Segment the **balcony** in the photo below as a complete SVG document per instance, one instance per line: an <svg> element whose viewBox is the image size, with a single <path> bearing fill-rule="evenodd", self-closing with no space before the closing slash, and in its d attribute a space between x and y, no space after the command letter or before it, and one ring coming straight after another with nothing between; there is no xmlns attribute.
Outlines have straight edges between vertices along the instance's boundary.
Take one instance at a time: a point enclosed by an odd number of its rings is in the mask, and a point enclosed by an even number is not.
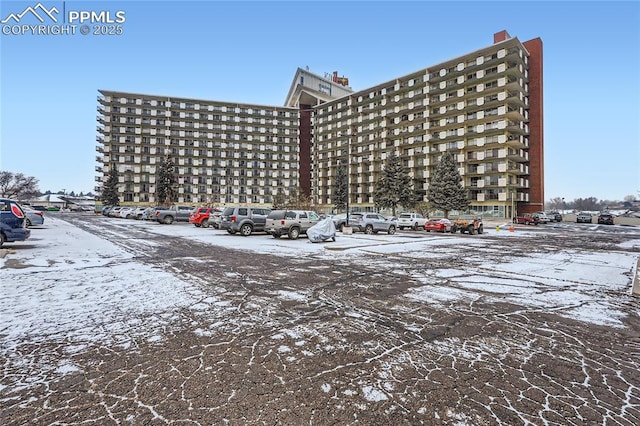
<svg viewBox="0 0 640 426"><path fill-rule="evenodd" d="M101 153L105 153L104 152L103 146L99 145L98 144L95 148L97 152Z"/></svg>

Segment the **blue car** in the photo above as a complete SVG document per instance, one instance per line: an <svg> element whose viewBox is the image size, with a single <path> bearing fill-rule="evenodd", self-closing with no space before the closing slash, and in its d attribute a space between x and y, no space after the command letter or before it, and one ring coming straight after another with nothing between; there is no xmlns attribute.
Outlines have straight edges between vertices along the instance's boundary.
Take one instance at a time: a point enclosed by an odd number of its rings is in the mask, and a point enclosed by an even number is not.
<svg viewBox="0 0 640 426"><path fill-rule="evenodd" d="M23 241L29 238L31 231L26 228L26 217L25 213L17 201L0 197L0 247L2 247L5 242L10 242Z"/></svg>

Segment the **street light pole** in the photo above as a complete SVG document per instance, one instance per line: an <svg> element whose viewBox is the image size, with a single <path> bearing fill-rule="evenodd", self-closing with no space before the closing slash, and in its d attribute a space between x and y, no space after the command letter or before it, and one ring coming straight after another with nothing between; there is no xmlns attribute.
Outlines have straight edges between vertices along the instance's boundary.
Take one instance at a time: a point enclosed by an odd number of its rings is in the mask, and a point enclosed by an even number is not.
<svg viewBox="0 0 640 426"><path fill-rule="evenodd" d="M346 226L350 228L349 213L349 202L350 194L349 185L350 163L350 153L351 133L344 133L340 132L338 136L347 136L346 164L346 221Z"/></svg>
<svg viewBox="0 0 640 426"><path fill-rule="evenodd" d="M346 223L350 228L349 212L350 184L350 176L349 178L350 172L350 143L351 135L347 133L347 156L346 163L347 167L346 180Z"/></svg>

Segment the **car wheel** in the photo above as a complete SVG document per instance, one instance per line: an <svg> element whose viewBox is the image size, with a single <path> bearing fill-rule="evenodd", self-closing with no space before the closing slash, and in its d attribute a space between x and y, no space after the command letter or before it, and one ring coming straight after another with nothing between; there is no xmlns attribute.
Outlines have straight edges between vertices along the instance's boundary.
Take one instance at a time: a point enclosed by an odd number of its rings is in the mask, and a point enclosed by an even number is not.
<svg viewBox="0 0 640 426"><path fill-rule="evenodd" d="M247 236L251 235L252 231L252 226L249 224L244 224L240 227L240 231L241 235L246 237Z"/></svg>
<svg viewBox="0 0 640 426"><path fill-rule="evenodd" d="M5 241L5 236L4 234L0 232L0 248L2 247Z"/></svg>
<svg viewBox="0 0 640 426"><path fill-rule="evenodd" d="M289 230L288 235L289 239L294 240L298 238L300 234L300 230L297 228L294 227Z"/></svg>
<svg viewBox="0 0 640 426"><path fill-rule="evenodd" d="M231 229L227 229L227 232L232 235L233 235L237 232L236 231Z"/></svg>
<svg viewBox="0 0 640 426"><path fill-rule="evenodd" d="M27 227L31 227L32 225L31 221L27 218L26 221L26 225Z"/></svg>
<svg viewBox="0 0 640 426"><path fill-rule="evenodd" d="M402 226L399 227L400 230L404 230L404 227Z"/></svg>
<svg viewBox="0 0 640 426"><path fill-rule="evenodd" d="M165 216L163 223L168 225L172 224L174 220L173 216Z"/></svg>
<svg viewBox="0 0 640 426"><path fill-rule="evenodd" d="M412 226L412 230L417 231L419 228L417 223L414 223L413 228Z"/></svg>
<svg viewBox="0 0 640 426"><path fill-rule="evenodd" d="M373 226L371 225L367 225L364 230L365 234L369 234L369 235L373 234Z"/></svg>
<svg viewBox="0 0 640 426"><path fill-rule="evenodd" d="M426 232L430 232L430 230L429 229L425 229Z"/></svg>
<svg viewBox="0 0 640 426"><path fill-rule="evenodd" d="M281 234L276 232L275 231L272 235L273 237L277 239L281 237Z"/></svg>
<svg viewBox="0 0 640 426"><path fill-rule="evenodd" d="M475 230L473 226L474 225L469 225L467 229L467 233L468 231L469 235L473 235L475 234Z"/></svg>
<svg viewBox="0 0 640 426"><path fill-rule="evenodd" d="M396 232L396 227L393 225L391 225L388 230L388 234L391 235L395 234Z"/></svg>
<svg viewBox="0 0 640 426"><path fill-rule="evenodd" d="M194 223L195 227L201 227L201 224L197 223Z"/></svg>
<svg viewBox="0 0 640 426"><path fill-rule="evenodd" d="M451 231L449 231L453 234L455 234L457 232L457 228L454 224L451 228Z"/></svg>
<svg viewBox="0 0 640 426"><path fill-rule="evenodd" d="M208 219L204 219L201 224L203 228L207 228L209 227L209 223Z"/></svg>
<svg viewBox="0 0 640 426"><path fill-rule="evenodd" d="M478 234L483 234L483 225L480 225L477 231Z"/></svg>

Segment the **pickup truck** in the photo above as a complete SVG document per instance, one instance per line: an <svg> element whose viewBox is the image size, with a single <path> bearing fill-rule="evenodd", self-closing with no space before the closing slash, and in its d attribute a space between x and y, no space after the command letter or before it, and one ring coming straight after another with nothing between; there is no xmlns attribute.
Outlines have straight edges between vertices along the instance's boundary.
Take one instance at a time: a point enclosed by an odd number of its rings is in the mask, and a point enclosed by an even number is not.
<svg viewBox="0 0 640 426"><path fill-rule="evenodd" d="M513 223L516 224L534 225L538 225L540 221L538 217L529 213L525 213L515 216L513 219Z"/></svg>
<svg viewBox="0 0 640 426"><path fill-rule="evenodd" d="M424 217L418 213L401 213L397 221L398 229L402 230L405 228L410 228L414 230L424 229L424 227L428 220L429 219Z"/></svg>
<svg viewBox="0 0 640 426"><path fill-rule="evenodd" d="M155 219L158 223L165 224L172 224L174 221L189 222L190 215L194 209L194 207L188 206L172 206L164 209L156 210L155 215Z"/></svg>

